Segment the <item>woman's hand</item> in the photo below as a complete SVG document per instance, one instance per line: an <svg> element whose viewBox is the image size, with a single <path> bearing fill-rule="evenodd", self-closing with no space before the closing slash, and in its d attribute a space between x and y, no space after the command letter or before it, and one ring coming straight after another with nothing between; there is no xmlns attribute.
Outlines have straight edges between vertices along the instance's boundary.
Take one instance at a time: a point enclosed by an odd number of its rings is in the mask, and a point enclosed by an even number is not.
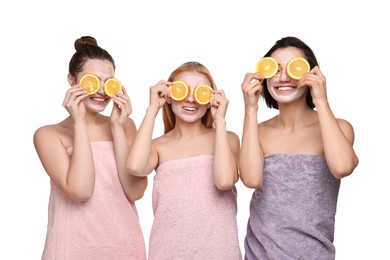
<svg viewBox="0 0 390 260"><path fill-rule="evenodd" d="M262 91L262 85L261 85L264 79L264 77L259 73L247 73L244 78L241 88L243 93L245 105L245 107L251 108L255 108L257 111L259 98Z"/></svg>
<svg viewBox="0 0 390 260"><path fill-rule="evenodd" d="M229 102L226 98L225 94L223 90L214 90L213 93L213 95L210 101L211 110L211 114L213 118L214 121L218 121L218 119L225 119L225 117L227 109Z"/></svg>
<svg viewBox="0 0 390 260"><path fill-rule="evenodd" d="M84 102L81 101L90 95L78 84L76 84L67 90L67 91L62 104L67 111L68 111L70 115L75 121L82 120L85 118L85 107Z"/></svg>
<svg viewBox="0 0 390 260"><path fill-rule="evenodd" d="M123 128L128 118L132 113L132 108L130 98L127 93L123 85L122 87L122 93L118 93L114 96L112 97L112 101L114 102L112 111L111 116L111 123L117 125Z"/></svg>
<svg viewBox="0 0 390 260"><path fill-rule="evenodd" d="M326 79L318 67L319 66L315 66L311 71L303 75L297 84L297 87L303 87L308 86L310 89L313 101L315 105L322 100L322 101L327 102L326 81Z"/></svg>
<svg viewBox="0 0 390 260"><path fill-rule="evenodd" d="M149 107L151 107L157 110L158 111L165 103L170 96L170 94L168 86L172 84L171 82L168 82L164 80L160 80L158 83L153 86L149 87L150 92L149 103Z"/></svg>

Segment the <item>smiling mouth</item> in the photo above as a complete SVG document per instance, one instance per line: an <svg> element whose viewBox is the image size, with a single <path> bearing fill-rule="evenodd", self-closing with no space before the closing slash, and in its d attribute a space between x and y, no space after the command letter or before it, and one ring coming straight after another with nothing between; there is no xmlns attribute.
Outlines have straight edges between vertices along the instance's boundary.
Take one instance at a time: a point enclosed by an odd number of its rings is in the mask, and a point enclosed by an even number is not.
<svg viewBox="0 0 390 260"><path fill-rule="evenodd" d="M274 87L279 91L288 91L296 89L296 87L284 86L280 86L282 87Z"/></svg>
<svg viewBox="0 0 390 260"><path fill-rule="evenodd" d="M195 107L190 107L184 106L183 109L187 111L196 111L199 109Z"/></svg>
<svg viewBox="0 0 390 260"><path fill-rule="evenodd" d="M98 97L91 97L91 99L97 102L105 102L107 99L108 98Z"/></svg>

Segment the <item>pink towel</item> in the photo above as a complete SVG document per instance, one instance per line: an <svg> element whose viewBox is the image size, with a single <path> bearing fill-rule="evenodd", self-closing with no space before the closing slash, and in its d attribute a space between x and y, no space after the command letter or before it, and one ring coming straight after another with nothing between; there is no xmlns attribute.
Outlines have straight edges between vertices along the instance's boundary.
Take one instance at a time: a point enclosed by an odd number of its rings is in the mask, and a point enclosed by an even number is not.
<svg viewBox="0 0 390 260"><path fill-rule="evenodd" d="M149 256L150 260L178 259L225 260L235 260L242 259L239 245L236 219L237 207L237 195L235 190L221 191L216 188L212 181L213 158L211 154L165 162L156 169L156 174L154 179L153 196L154 221L151 232Z"/></svg>
<svg viewBox="0 0 390 260"><path fill-rule="evenodd" d="M46 242L42 259L75 259L79 260L104 259L146 259L146 251L142 231L139 223L137 211L134 203L127 200L120 184L115 163L113 143L109 142L91 142L95 166L95 186L93 196L89 201L83 202L73 201L63 195L52 182L49 205L49 213ZM71 147L67 153L72 154Z"/></svg>

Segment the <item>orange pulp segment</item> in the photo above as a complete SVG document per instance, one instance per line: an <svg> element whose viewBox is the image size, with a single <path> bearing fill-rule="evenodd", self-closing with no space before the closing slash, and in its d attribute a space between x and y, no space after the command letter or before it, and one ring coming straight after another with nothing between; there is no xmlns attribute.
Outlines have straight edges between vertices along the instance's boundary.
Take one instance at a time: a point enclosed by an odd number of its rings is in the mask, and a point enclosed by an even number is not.
<svg viewBox="0 0 390 260"><path fill-rule="evenodd" d="M270 78L274 76L277 73L278 69L278 64L275 59L274 59L270 57L263 57L256 65L256 72L257 72L264 76L264 78Z"/></svg>
<svg viewBox="0 0 390 260"><path fill-rule="evenodd" d="M122 91L122 87L121 83L118 79L114 78L110 78L105 81L104 90L106 94L110 97L112 97L117 93L121 92Z"/></svg>
<svg viewBox="0 0 390 260"><path fill-rule="evenodd" d="M287 72L290 77L296 80L298 80L306 73L310 71L310 65L308 61L305 58L301 57L295 57L297 58L293 58L287 65Z"/></svg>
<svg viewBox="0 0 390 260"><path fill-rule="evenodd" d="M206 85L200 85L196 87L194 91L194 98L197 103L202 105L207 104L209 103L213 94L213 90L210 86Z"/></svg>
<svg viewBox="0 0 390 260"><path fill-rule="evenodd" d="M100 80L96 75L92 74L84 74L86 75L82 76L79 82L80 86L91 95L96 93L99 90L100 86Z"/></svg>
<svg viewBox="0 0 390 260"><path fill-rule="evenodd" d="M169 86L170 94L171 98L176 101L180 101L179 102L185 99L189 94L189 89L187 85L182 81L174 81L172 85Z"/></svg>

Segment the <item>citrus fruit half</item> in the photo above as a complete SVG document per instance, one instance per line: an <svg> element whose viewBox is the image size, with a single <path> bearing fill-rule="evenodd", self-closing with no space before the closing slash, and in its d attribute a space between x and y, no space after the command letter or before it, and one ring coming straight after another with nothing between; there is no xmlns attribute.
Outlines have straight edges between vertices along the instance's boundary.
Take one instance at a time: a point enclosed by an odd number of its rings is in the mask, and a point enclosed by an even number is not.
<svg viewBox="0 0 390 260"><path fill-rule="evenodd" d="M80 86L82 86L84 90L88 92L89 95L94 94L99 90L100 86L100 80L96 75L92 74L84 74L86 75L82 76L79 82Z"/></svg>
<svg viewBox="0 0 390 260"><path fill-rule="evenodd" d="M117 93L121 92L122 91L122 87L121 83L118 79L114 78L110 78L105 81L104 90L106 94L110 97L112 97Z"/></svg>
<svg viewBox="0 0 390 260"><path fill-rule="evenodd" d="M213 90L210 86L206 85L200 85L196 87L194 91L194 98L197 103L203 105L209 103L213 94Z"/></svg>
<svg viewBox="0 0 390 260"><path fill-rule="evenodd" d="M270 57L263 57L256 65L256 72L257 72L264 76L264 78L268 78L272 77L277 73L278 69L278 64L275 59L274 59Z"/></svg>
<svg viewBox="0 0 390 260"><path fill-rule="evenodd" d="M189 94L189 89L187 85L182 81L174 81L172 85L169 86L170 94L171 98L176 101L181 101L185 99Z"/></svg>
<svg viewBox="0 0 390 260"><path fill-rule="evenodd" d="M287 72L290 77L296 80L298 80L306 73L310 71L310 65L308 61L305 58L301 57L295 57L297 58L293 58L287 65Z"/></svg>

